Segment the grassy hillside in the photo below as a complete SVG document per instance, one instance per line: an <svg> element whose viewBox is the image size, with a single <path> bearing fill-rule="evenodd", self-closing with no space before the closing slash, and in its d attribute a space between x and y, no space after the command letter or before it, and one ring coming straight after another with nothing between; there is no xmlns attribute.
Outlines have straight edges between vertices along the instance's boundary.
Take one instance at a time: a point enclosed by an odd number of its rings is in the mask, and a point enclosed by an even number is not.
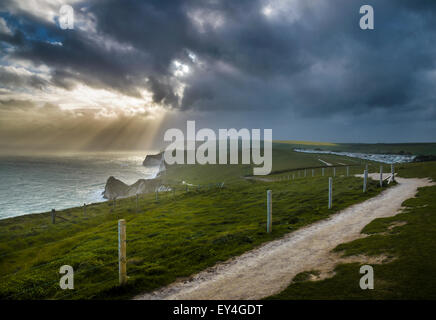
<svg viewBox="0 0 436 320"><path fill-rule="evenodd" d="M340 245L335 249L345 256L358 255L376 256L382 254L395 258L392 262L374 266L374 290L361 290L359 286L359 280L362 275L359 272L360 264L341 264L336 267L334 277L321 281L307 281L307 272L297 275L294 282L283 292L269 299L436 299L436 244L436 186L430 187L420 188L416 198L407 200L403 204L406 208L403 212L393 217L374 220L361 231L369 236L368 237ZM429 177L436 181L436 161L422 164L406 164L398 167L399 175L403 177ZM400 221L402 225L391 227Z"/></svg>
<svg viewBox="0 0 436 320"><path fill-rule="evenodd" d="M0 299L36 299L40 298L61 299L129 297L136 293L152 290L182 277L186 277L224 260L318 220L323 219L343 208L371 197L380 192L376 182L371 181L368 193L362 194L362 179L347 177L345 165L350 165L350 174L362 173L363 169L361 160L338 156L295 153L289 144L273 143L273 174L265 178L269 181L248 180L243 177L252 175L252 165L171 165L163 177L163 182L175 187L176 192L161 193L156 201L155 194L141 195L137 212L134 198L118 200L114 208L112 201L88 206L85 214L82 208L73 208L57 212L56 224L51 224L50 212L0 220ZM127 220L128 285L122 288L118 287L117 242L117 221L122 218ZM75 273L75 291L64 291L59 288L59 267L66 264L73 266ZM336 167L336 176L334 180L334 200L333 210L327 210L327 195L328 177L333 175L333 167L325 167L325 176L321 177L322 160ZM273 231L270 235L266 233L266 189L273 189ZM379 169L379 163L369 163L371 172ZM187 190L182 181L197 185ZM218 188L217 183L225 182L224 188ZM386 164L384 172L390 171Z"/></svg>
<svg viewBox="0 0 436 320"><path fill-rule="evenodd" d="M318 220L323 219L343 208L376 195L380 190L376 182L371 182L368 193L362 194L362 179L343 176L344 172L338 172L334 182L334 196L336 200L332 210L327 210L327 176L332 173L330 167L322 178L318 169L314 178L307 176L288 181L285 173L270 178L281 181L267 182L239 179L227 182L222 189L212 185L204 185L200 188L191 188L187 193L184 186L177 185L176 193L161 193L157 201L154 194L142 195L139 201L139 212L135 212L135 199L125 199L118 201L114 209L112 202L89 205L85 215L82 208L75 208L59 211L56 224L51 224L50 213L30 215L0 220L0 299L37 299L41 298L60 299L129 297L135 293L151 290L172 282L180 277L186 277L224 260ZM117 221L122 218L127 220L128 285L122 288L118 287L117 244ZM175 171L167 176L180 179L183 174L190 173L192 181L204 181L214 178L221 180L223 171L205 166L202 173L189 172L196 169L187 168L176 176ZM75 273L75 290L65 291L59 288L59 267L66 264L73 266ZM270 235L266 233L266 189L273 189L273 231ZM290 168L298 167L304 163L283 158L279 165ZM236 167L226 168L228 177ZM313 165L318 163L313 157Z"/></svg>
<svg viewBox="0 0 436 320"><path fill-rule="evenodd" d="M293 145L297 145L314 146L333 146L337 145L337 144L329 142L323 142L307 141L289 140L276 140L273 142L280 143L281 143Z"/></svg>
<svg viewBox="0 0 436 320"><path fill-rule="evenodd" d="M168 181L174 183L179 183L183 181L194 184L205 184L220 181L230 182L239 180L244 176L249 176L253 174L253 165L217 165L176 165L170 166L164 178ZM340 166L347 165L356 166L364 163L358 159L333 155L322 155L294 152L292 147L286 144L274 143L272 154L272 173L283 172L291 172L303 168L318 168L327 166L320 159L334 166Z"/></svg>

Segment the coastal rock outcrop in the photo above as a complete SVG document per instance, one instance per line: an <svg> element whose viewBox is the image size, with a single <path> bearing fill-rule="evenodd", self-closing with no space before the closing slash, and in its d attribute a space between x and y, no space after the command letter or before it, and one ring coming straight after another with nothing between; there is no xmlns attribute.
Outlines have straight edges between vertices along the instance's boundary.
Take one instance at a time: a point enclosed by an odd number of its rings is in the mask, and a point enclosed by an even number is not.
<svg viewBox="0 0 436 320"><path fill-rule="evenodd" d="M144 160L143 162L143 166L148 167L159 167L159 169L157 175L158 176L167 170L166 169L164 158L164 153L162 152L159 153L154 155L147 155Z"/></svg>
<svg viewBox="0 0 436 320"><path fill-rule="evenodd" d="M110 176L107 181L105 187L105 189L103 193L103 197L106 199L113 199L117 197L119 196L117 195L125 194L127 191L129 187L128 185L112 176Z"/></svg>
<svg viewBox="0 0 436 320"><path fill-rule="evenodd" d="M147 155L143 161L143 166L151 168L158 168L155 179L141 179L137 180L133 185L129 185L114 177L110 176L106 182L105 189L102 194L105 199L111 200L115 198L120 198L133 196L137 194L147 193L154 192L157 190L162 191L168 191L171 189L162 184L162 180L158 177L167 170L166 169L164 158L164 152L159 153L154 155Z"/></svg>
<svg viewBox="0 0 436 320"><path fill-rule="evenodd" d="M128 185L115 177L111 176L107 180L103 194L103 198L110 200L117 198L129 197L138 194L154 192L156 190L164 190L169 189L162 185L162 181L159 179L140 179L132 185Z"/></svg>

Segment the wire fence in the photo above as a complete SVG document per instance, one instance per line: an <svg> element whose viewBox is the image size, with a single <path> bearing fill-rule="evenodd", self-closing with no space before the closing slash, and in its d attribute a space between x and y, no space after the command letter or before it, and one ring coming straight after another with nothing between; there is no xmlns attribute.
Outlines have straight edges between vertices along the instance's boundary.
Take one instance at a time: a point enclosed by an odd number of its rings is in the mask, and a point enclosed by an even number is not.
<svg viewBox="0 0 436 320"><path fill-rule="evenodd" d="M160 192L156 190L156 198L153 202L153 195L139 195L131 198L119 199L116 208L125 210L127 208L136 209L136 212L141 211L138 203L138 196L145 197L147 197L148 205L159 205L160 202L165 201L177 200L178 198L204 191L211 191L215 192L232 186L234 182L238 182L250 180L258 180L265 183L282 182L314 177L326 177L339 176L344 177L351 176L362 171L362 165L341 165L337 166L314 167L286 170L276 172L270 176L255 178L246 176L220 182L200 185L174 185L164 192ZM14 281L19 281L19 275L43 269L50 266L59 266L66 263L66 258L62 257L29 267L25 267L16 271L0 275L1 282L9 280L12 285ZM50 241L41 245L32 246L15 251L8 252L0 255L0 261L6 257L18 256L30 251L34 253L35 251L66 242L77 242L82 236L78 237L73 235L73 236L54 241ZM41 292L59 283L59 277L58 273L52 273L57 275L55 280L47 280L44 284L40 284L36 287L30 286L10 295L2 298L4 299L16 299L22 297L30 298L34 292L38 297L38 292ZM74 277L83 276L88 273L97 270L113 265L118 265L121 271L121 264L126 264L128 261L120 259L122 255L120 243L120 238L118 233L118 258L114 258L109 261L85 268L80 268L74 273ZM77 296L77 294L96 286L106 284L113 281L116 286L117 277L109 277L109 278L92 284L78 290L72 290L64 295L55 295L56 298L64 299L70 297ZM187 258L191 254L201 249L197 247L191 250L172 255L167 259L158 260L160 264L165 264L183 257ZM129 252L128 259L141 258L148 250L147 248L143 250ZM125 240L128 244L133 244L138 241L144 240L147 235L143 234L134 236ZM117 232L113 225L110 229L111 238L115 248ZM68 254L68 259L79 258L82 254L70 254L74 247L66 250L64 254ZM366 173L377 166L367 164L363 164ZM141 268L134 269L127 274L131 276L143 271ZM129 228L143 227L143 224L137 223L128 224ZM116 268L112 268L114 275L120 276L119 272ZM116 256L116 248L109 254ZM88 205L88 215L92 208ZM330 203L331 199L329 197L329 208L332 207ZM268 212L268 219L272 218ZM391 173L395 171L392 166ZM87 238L83 235L83 240ZM379 178L382 179L382 173ZM159 198L159 195L164 196Z"/></svg>

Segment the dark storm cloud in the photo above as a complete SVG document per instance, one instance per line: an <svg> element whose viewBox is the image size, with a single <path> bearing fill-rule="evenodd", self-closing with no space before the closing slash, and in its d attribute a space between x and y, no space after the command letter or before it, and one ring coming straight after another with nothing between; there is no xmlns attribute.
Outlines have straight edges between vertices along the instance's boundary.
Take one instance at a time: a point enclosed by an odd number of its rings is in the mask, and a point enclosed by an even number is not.
<svg viewBox="0 0 436 320"><path fill-rule="evenodd" d="M374 6L376 31L362 31L358 25L362 1L353 0L319 1L271 1L272 8L283 12L269 18L262 14L262 8L268 2L259 0L197 1L127 0L91 1L73 4L78 15L89 15L95 21L96 33L89 34L80 30L64 31L52 23L17 9L15 16L8 18L13 30L14 35L2 35L1 40L15 47L14 56L50 66L52 70L52 84L70 89L76 80L98 88L110 88L137 97L139 88L147 88L153 92L154 101L176 108L211 111L234 110L289 110L303 117L323 117L336 114L355 116L374 110L395 110L409 114L411 109L434 117L434 88L436 80L432 73L435 69L436 1L410 1L406 0L364 1ZM191 73L177 80L173 73L173 60L177 60L191 67ZM185 86L182 100L177 97L177 87L181 81ZM198 62L189 57L190 51L197 56ZM55 40L62 42L62 46L52 45Z"/></svg>
<svg viewBox="0 0 436 320"><path fill-rule="evenodd" d="M19 74L21 73L15 71L11 68L0 67L0 82L3 87L15 88L24 87L31 87L41 89L46 86L48 82L44 79L36 75L30 74L32 75L23 74Z"/></svg>

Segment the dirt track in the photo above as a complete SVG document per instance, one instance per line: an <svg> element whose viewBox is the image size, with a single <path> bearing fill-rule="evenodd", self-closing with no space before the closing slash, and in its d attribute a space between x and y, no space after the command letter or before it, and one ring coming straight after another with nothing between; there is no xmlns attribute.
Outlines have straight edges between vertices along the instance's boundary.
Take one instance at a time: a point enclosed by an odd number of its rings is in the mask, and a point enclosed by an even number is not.
<svg viewBox="0 0 436 320"><path fill-rule="evenodd" d="M280 239L265 244L240 256L203 271L186 281L179 281L151 293L139 295L134 299L259 299L279 292L286 288L296 274L301 272L315 269L320 270L332 269L340 257L329 252L340 244L363 236L360 232L364 226L376 218L392 216L398 213L404 200L415 196L418 187L432 185L427 179L408 179L396 178L399 184L384 191L379 195L364 202L350 207L326 219L296 231ZM371 174L371 178L378 179L379 174ZM376 263L373 259L367 263Z"/></svg>

